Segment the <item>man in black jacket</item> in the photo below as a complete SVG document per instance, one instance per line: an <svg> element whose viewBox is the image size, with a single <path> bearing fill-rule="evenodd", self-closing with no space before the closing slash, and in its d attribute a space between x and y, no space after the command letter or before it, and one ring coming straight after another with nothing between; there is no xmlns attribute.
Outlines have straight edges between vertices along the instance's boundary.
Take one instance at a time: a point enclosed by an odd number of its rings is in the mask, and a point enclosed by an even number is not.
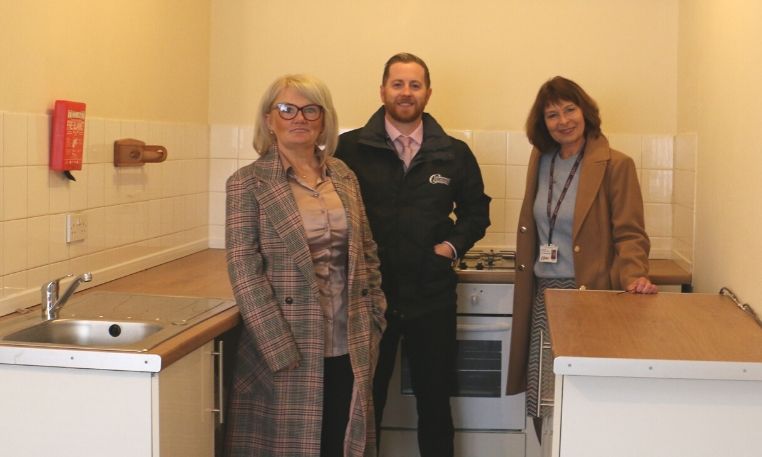
<svg viewBox="0 0 762 457"><path fill-rule="evenodd" d="M411 54L401 53L390 58L385 65L380 93L383 104L364 127L341 135L336 155L353 169L358 178L381 263L382 287L387 297L388 326L382 340L374 385L376 426L379 430L400 337L404 340L418 412L418 440L421 457L452 457L454 433L449 399L455 387L456 315L456 275L451 264L483 237L489 224L489 197L485 194L480 169L473 154L465 143L447 135L435 119L423 111L431 94L429 70L423 60Z"/></svg>

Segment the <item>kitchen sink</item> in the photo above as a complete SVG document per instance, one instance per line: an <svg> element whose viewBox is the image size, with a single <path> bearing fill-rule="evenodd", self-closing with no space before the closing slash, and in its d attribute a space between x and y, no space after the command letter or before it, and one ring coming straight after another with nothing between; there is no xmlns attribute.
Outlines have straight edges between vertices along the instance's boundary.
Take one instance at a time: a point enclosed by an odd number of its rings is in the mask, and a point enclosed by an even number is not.
<svg viewBox="0 0 762 457"><path fill-rule="evenodd" d="M104 347L130 345L141 342L151 335L161 330L164 326L150 322L141 322L98 320L66 319L45 321L3 337L4 341L11 341L59 345L92 346Z"/></svg>
<svg viewBox="0 0 762 457"><path fill-rule="evenodd" d="M207 318L236 305L233 301L221 299L94 291L75 295L59 312L59 319L43 320L38 313L27 311L0 321L0 346L16 346L126 352L147 352L159 344L175 336Z"/></svg>

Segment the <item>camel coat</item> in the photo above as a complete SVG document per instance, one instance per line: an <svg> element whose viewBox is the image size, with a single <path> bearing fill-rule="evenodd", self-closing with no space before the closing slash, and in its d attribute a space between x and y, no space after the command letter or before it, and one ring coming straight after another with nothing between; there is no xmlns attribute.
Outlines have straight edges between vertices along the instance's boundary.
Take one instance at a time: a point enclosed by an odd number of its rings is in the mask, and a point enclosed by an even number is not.
<svg viewBox="0 0 762 457"><path fill-rule="evenodd" d="M588 138L582 162L575 205L572 238L573 242L575 279L579 289L612 290L622 289L639 277L648 275L648 257L651 245L644 227L643 203L634 162L630 157L609 147L608 140L602 135L597 138ZM520 213L517 234L517 268L514 295L514 308L507 394L515 394L525 390L530 330L531 312L534 300L535 280L533 269L539 248L539 244L533 209L538 183L538 172L541 152L535 148L531 154L528 168L525 195Z"/></svg>
<svg viewBox="0 0 762 457"><path fill-rule="evenodd" d="M233 457L319 457L323 401L324 320L318 299L319 291L312 260L301 218L278 154L272 150L251 164L240 169L227 180L226 244L229 275L245 329L242 333L237 356L237 364L229 404L226 455ZM386 301L380 288L381 282L375 244L372 239L356 177L339 159L329 158L326 166L346 212L348 227L348 342L354 382L344 453L345 457L371 457L376 455L374 417L372 402L372 380L381 334L385 326ZM288 368L297 362L298 368Z"/></svg>

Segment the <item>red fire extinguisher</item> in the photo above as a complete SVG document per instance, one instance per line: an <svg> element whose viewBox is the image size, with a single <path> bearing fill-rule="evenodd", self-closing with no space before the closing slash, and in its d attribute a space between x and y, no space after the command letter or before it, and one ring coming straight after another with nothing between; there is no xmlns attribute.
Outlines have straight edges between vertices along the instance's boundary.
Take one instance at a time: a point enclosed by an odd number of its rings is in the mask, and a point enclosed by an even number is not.
<svg viewBox="0 0 762 457"><path fill-rule="evenodd" d="M85 111L86 105L83 103L56 99L54 108L51 132L50 163L50 169L63 172L69 179L76 180L70 172L72 170L81 170L83 158L85 125Z"/></svg>

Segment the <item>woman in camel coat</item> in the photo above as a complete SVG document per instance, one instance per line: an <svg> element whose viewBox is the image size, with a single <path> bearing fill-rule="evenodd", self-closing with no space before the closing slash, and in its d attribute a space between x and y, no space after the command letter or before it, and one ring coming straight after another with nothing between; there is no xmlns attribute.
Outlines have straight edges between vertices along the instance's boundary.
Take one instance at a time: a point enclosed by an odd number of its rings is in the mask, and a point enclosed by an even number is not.
<svg viewBox="0 0 762 457"><path fill-rule="evenodd" d="M534 148L530 156L524 201L519 215L513 323L507 394L515 394L527 390L527 414L536 418L536 429L541 429L539 419L550 416L539 400L553 397L553 376L542 376L542 386L538 386L540 338L548 340L543 291L547 288L570 288L608 290L619 289L634 293L655 293L657 289L648 278L648 259L650 243L644 227L643 203L633 160L621 152L611 149L601 130L597 105L575 82L556 76L541 87L527 121L527 135ZM551 358L547 353L542 362L552 375Z"/></svg>

